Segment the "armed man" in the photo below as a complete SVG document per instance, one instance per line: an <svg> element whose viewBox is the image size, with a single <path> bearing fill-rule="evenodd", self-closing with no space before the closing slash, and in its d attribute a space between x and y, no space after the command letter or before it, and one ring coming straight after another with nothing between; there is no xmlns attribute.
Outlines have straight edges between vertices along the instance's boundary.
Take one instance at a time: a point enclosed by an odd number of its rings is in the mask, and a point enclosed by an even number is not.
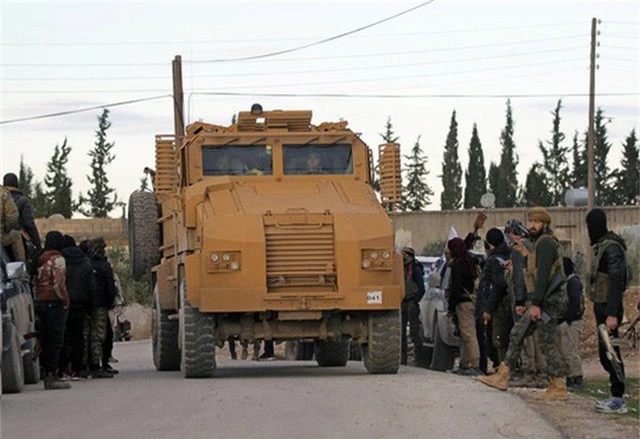
<svg viewBox="0 0 640 439"><path fill-rule="evenodd" d="M587 214L586 220L590 242L593 248L593 258L590 273L590 284L589 295L594 305L594 312L597 326L605 324L604 333L599 332L598 342L600 362L604 368L609 374L610 386L612 397L596 403L596 411L606 413L624 413L628 411L623 396L625 392L624 371L624 364L618 347L607 356L608 351L612 351L608 338L607 332L618 337L618 327L623 317L623 304L622 297L627 285L628 268L626 264L626 244L621 237L607 229L607 221L605 212L597 208L592 210Z"/></svg>
<svg viewBox="0 0 640 439"><path fill-rule="evenodd" d="M549 383L547 390L537 395L538 399L557 400L567 400L564 365L555 345L555 336L559 318L563 318L566 312L567 298L564 286L565 278L559 248L559 244L550 227L551 217L544 208L534 207L528 211L528 226L530 236L534 243L533 249L528 256L525 278L527 290L533 292L532 304L525 308L518 306L516 312L523 315L514 326L511 332L509 347L503 361L494 375L476 378L487 385L505 391L509 386L510 371L520 353L522 340L532 324L540 332L541 348L546 358Z"/></svg>
<svg viewBox="0 0 640 439"><path fill-rule="evenodd" d="M424 273L421 264L416 261L414 248L406 247L402 249L404 267L405 287L405 296L402 302L401 314L402 328L401 353L401 364L407 365L407 337L406 331L408 322L410 330L410 335L414 344L420 342L419 333L419 303L425 293L424 281L423 279Z"/></svg>

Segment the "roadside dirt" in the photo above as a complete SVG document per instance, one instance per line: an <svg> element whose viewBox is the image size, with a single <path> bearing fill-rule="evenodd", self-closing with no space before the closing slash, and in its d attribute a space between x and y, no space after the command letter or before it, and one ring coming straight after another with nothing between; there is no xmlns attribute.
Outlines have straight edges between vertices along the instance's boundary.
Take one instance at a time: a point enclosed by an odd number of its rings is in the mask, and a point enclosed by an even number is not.
<svg viewBox="0 0 640 439"><path fill-rule="evenodd" d="M622 348L622 353L625 364L627 378L633 378L637 380L627 380L627 392L635 402L628 404L629 414L625 415L602 414L595 411L595 400L608 398L607 386L602 386L608 379L608 375L601 366L598 359L596 327L591 303L586 303L585 319L585 327L582 337L583 372L587 387L591 388L590 383L600 383L599 389L589 392L571 393L567 402L540 402L532 397L540 390L519 389L509 390L518 394L535 410L544 416L558 428L568 438L623 438L628 439L640 437L640 408L637 403L640 390L637 379L640 375L640 356L638 340L635 347ZM625 320L621 329L623 332L640 312L636 307L640 298L640 287L632 287L624 296ZM636 328L640 332L640 324Z"/></svg>

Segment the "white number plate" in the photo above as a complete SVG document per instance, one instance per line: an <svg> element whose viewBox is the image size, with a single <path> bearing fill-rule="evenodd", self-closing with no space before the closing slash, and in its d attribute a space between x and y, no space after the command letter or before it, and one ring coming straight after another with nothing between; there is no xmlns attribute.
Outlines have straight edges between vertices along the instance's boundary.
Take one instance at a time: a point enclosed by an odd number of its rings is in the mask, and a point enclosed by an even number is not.
<svg viewBox="0 0 640 439"><path fill-rule="evenodd" d="M382 291L370 291L368 292L367 293L367 304L382 304Z"/></svg>

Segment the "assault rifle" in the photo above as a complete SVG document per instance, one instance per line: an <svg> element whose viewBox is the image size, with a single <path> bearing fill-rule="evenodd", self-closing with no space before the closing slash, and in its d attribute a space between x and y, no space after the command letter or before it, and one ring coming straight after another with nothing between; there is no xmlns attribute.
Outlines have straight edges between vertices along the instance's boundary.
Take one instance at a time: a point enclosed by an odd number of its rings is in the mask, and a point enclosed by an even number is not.
<svg viewBox="0 0 640 439"><path fill-rule="evenodd" d="M614 372L620 381L624 381L624 374L623 374L620 361L615 351L607 328L605 324L598 324L598 330L600 337L603 342L606 352L606 356L609 362L612 367Z"/></svg>

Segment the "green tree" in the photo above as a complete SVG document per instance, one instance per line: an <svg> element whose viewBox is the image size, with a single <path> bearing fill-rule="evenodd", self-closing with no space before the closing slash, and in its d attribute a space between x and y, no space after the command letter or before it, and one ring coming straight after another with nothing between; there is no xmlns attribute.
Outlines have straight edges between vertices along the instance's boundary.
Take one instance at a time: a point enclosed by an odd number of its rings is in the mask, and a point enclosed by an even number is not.
<svg viewBox="0 0 640 439"><path fill-rule="evenodd" d="M487 183L482 146L480 141L476 124L474 123L468 152L469 158L468 170L465 173L465 180L466 184L464 194L464 208L467 209L480 207L480 200L482 196L487 190Z"/></svg>
<svg viewBox="0 0 640 439"><path fill-rule="evenodd" d="M621 162L621 167L615 174L614 193L616 196L615 204L624 205L634 205L637 201L640 194L640 170L639 151L635 129L633 129L630 133L623 145L623 156Z"/></svg>
<svg viewBox="0 0 640 439"><path fill-rule="evenodd" d="M578 140L578 132L575 131L572 144L572 164L571 183L573 188L583 187L587 187L588 172L587 167L587 158L586 143L580 144Z"/></svg>
<svg viewBox="0 0 640 439"><path fill-rule="evenodd" d="M92 174L87 176L87 178L91 186L86 199L80 194L78 203L80 212L86 216L98 218L105 218L115 206L117 202L117 196L114 188L109 187L109 180L106 173L106 166L110 164L116 157L110 152L116 143L107 141L107 131L111 125L109 118L109 109L103 109L103 113L98 117L99 127L96 133L96 140L93 148L88 154L91 158L91 166ZM88 205L88 208L81 206Z"/></svg>
<svg viewBox="0 0 640 439"><path fill-rule="evenodd" d="M488 178L489 182L489 189L492 194L497 197L502 192L499 186L500 182L500 171L499 166L495 163L491 161Z"/></svg>
<svg viewBox="0 0 640 439"><path fill-rule="evenodd" d="M534 163L531 168L527 176L524 191L524 202L526 206L549 206L553 199L551 192L549 190L546 177L543 166L538 163Z"/></svg>
<svg viewBox="0 0 640 439"><path fill-rule="evenodd" d="M458 140L456 114L455 109L452 113L449 130L444 149L441 178L443 186L443 191L441 194L441 210L455 210L461 208L462 194L462 188L461 184L462 172L458 157Z"/></svg>
<svg viewBox="0 0 640 439"><path fill-rule="evenodd" d="M49 190L44 192L46 201L42 207L46 209L46 216L53 214L60 214L67 218L71 218L73 212L72 191L72 180L68 177L67 168L68 158L72 148L67 144L66 136L61 146L55 145L54 153L47 165L47 170L44 183ZM36 190L35 202L38 202L38 191Z"/></svg>
<svg viewBox="0 0 640 439"><path fill-rule="evenodd" d="M611 144L608 139L606 125L604 113L602 109L598 108L595 118L594 155L595 204L598 205L607 205L612 204L615 200L612 181L613 174L610 170L608 163L608 155L611 148Z"/></svg>
<svg viewBox="0 0 640 439"><path fill-rule="evenodd" d="M565 138L565 134L560 129L560 124L561 120L560 113L562 106L561 100L558 100L556 108L553 112L553 128L551 132L552 136L551 140L546 142L548 147L544 146L543 142L539 142L539 148L543 155L543 170L551 197L551 205L557 206L562 205L564 199L564 195L569 185L570 179L568 162L567 158L569 149L562 144Z"/></svg>
<svg viewBox="0 0 640 439"><path fill-rule="evenodd" d="M400 138L394 134L392 122L389 115L385 125L385 133L378 133L382 139L384 143L396 143ZM380 191L380 183L379 176L380 168L379 163L374 167L374 179L372 183L374 190L378 192Z"/></svg>
<svg viewBox="0 0 640 439"><path fill-rule="evenodd" d="M32 207L34 218L44 218L48 217L51 213L51 207L47 196L45 192L42 187L42 182L36 182L34 186L33 192Z"/></svg>
<svg viewBox="0 0 640 439"><path fill-rule="evenodd" d="M500 142L502 147L499 168L499 178L498 185L494 188L498 191L494 193L496 197L496 207L514 207L516 203L518 187L517 172L518 157L515 153L516 146L513 138L514 132L514 127L513 114L510 100L507 100L506 121L505 126L501 133Z"/></svg>
<svg viewBox="0 0 640 439"><path fill-rule="evenodd" d="M25 156L21 155L19 171L18 180L19 178L19 188L23 195L29 200L33 199L33 189L34 181L33 183L34 174L32 170L24 161L24 157Z"/></svg>
<svg viewBox="0 0 640 439"><path fill-rule="evenodd" d="M410 155L404 157L407 162L405 171L407 184L403 189L402 211L421 211L425 207L431 204L431 197L434 193L425 181L426 176L430 173L426 169L427 157L423 155L420 144L420 136L418 136Z"/></svg>

